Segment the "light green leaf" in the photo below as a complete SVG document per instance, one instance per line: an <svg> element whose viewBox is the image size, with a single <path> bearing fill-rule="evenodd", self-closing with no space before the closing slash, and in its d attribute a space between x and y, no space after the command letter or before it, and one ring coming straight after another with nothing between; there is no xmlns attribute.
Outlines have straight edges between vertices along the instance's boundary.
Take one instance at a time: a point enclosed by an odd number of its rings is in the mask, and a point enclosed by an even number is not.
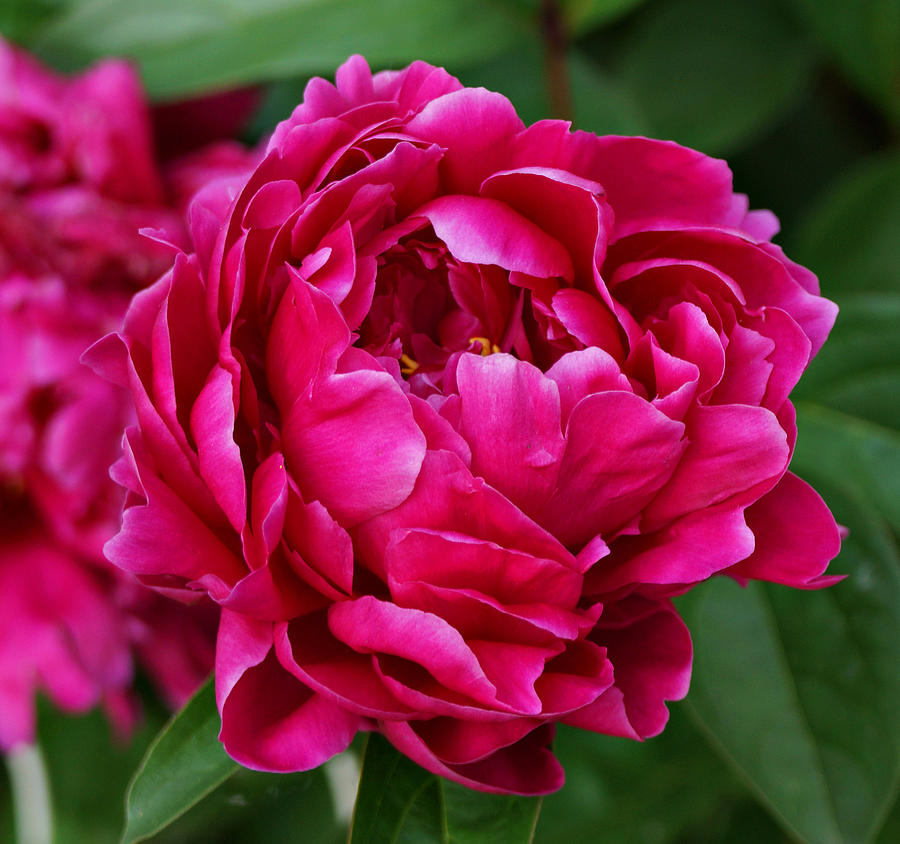
<svg viewBox="0 0 900 844"><path fill-rule="evenodd" d="M812 52L801 33L797 32L778 0L759 0L739 3L716 0L677 0L652 6L641 16L631 37L622 47L621 71L652 125L653 133L716 155L736 150L775 119L798 96L808 78L812 63Z"/></svg>
<svg viewBox="0 0 900 844"><path fill-rule="evenodd" d="M194 696L166 725L150 746L131 782L126 798L126 823L122 838L123 844L144 840L164 828L216 788L240 767L227 756L217 737L220 722L215 703L213 684L211 679Z"/></svg>
<svg viewBox="0 0 900 844"><path fill-rule="evenodd" d="M527 844L532 841L541 801L535 798L488 794L472 790L430 774L393 748L382 736L373 733L368 738L349 840L349 844L434 844L477 844L486 840L496 844Z"/></svg>
<svg viewBox="0 0 900 844"><path fill-rule="evenodd" d="M865 94L896 120L900 120L900 11L900 3L894 0L793 0L793 5L822 43L835 57L843 69Z"/></svg>
<svg viewBox="0 0 900 844"><path fill-rule="evenodd" d="M173 97L210 89L319 72L332 75L336 66L354 52L363 53L374 66L399 65L420 57L439 64L469 61L494 54L513 41L528 24L524 16L502 3L483 3L478 0L377 0L193 0L187 4L181 0L85 0L48 27L34 45L40 54L58 64L78 65L111 53L135 58L152 97Z"/></svg>

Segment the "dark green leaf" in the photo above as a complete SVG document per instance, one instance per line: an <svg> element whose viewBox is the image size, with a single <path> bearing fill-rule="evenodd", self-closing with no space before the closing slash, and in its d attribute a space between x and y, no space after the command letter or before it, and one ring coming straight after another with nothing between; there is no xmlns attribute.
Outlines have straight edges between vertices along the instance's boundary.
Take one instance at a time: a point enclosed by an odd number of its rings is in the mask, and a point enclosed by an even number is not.
<svg viewBox="0 0 900 844"><path fill-rule="evenodd" d="M714 743L789 830L812 843L871 841L894 798L900 773L900 673L896 670L900 639L900 560L892 535L869 496L878 495L868 484L870 467L837 456L847 448L843 426L816 432L803 415L794 468L817 487L850 531L841 554L830 570L849 574L845 581L825 591L806 593L754 583L745 590L724 579L708 583L683 598L680 605L695 637L695 666L689 703Z"/></svg>
<svg viewBox="0 0 900 844"><path fill-rule="evenodd" d="M561 4L568 27L571 32L576 34L608 23L622 16L647 0L562 0Z"/></svg>
<svg viewBox="0 0 900 844"><path fill-rule="evenodd" d="M398 752L380 735L372 734L367 741L349 844L406 844L440 842L444 844L473 844L484 841L500 844L531 842L540 807L540 799L481 793L447 781L426 771Z"/></svg>
<svg viewBox="0 0 900 844"><path fill-rule="evenodd" d="M569 71L572 88L575 113L574 128L601 134L651 135L651 126L640 104L631 90L626 87L620 79L602 71L586 54L574 50L569 56Z"/></svg>
<svg viewBox="0 0 900 844"><path fill-rule="evenodd" d="M179 713L175 715L153 741L133 778L126 797L126 823L122 838L123 844L140 841L163 829L222 783L238 769L238 765L228 757L218 740L219 718L215 703L213 684L211 679L194 696Z"/></svg>
<svg viewBox="0 0 900 844"><path fill-rule="evenodd" d="M35 45L41 54L59 64L82 64L106 54L122 54L136 59L152 97L173 97L207 89L320 72L332 75L335 67L351 53L362 52L376 66L401 64L420 57L438 63L462 62L492 55L514 40L527 24L523 16L506 4L464 0L448 3L441 0L193 0L187 4L183 0L85 0L44 31Z"/></svg>
<svg viewBox="0 0 900 844"><path fill-rule="evenodd" d="M174 822L152 838L153 844L182 844L196 842L204 844L233 844L239 842L292 842L299 839L317 844L343 844L346 839L346 827L342 830L336 822L330 789L322 768L306 772L287 774L263 773L240 768L220 786Z"/></svg>
<svg viewBox="0 0 900 844"><path fill-rule="evenodd" d="M679 841L715 841L715 830L727 822L733 809L743 801L744 788L713 752L680 706L673 706L670 721L662 735L644 743L559 726L554 748L566 771L566 785L558 792L545 797L535 840L539 844L601 841L605 844L674 844Z"/></svg>
<svg viewBox="0 0 900 844"><path fill-rule="evenodd" d="M828 295L866 291L900 291L900 155L894 154L869 160L843 177L818 201L791 248L791 254L800 262L808 265L820 275L823 291Z"/></svg>
<svg viewBox="0 0 900 844"><path fill-rule="evenodd" d="M852 80L875 102L896 120L900 120L900 29L900 4L895 0L792 0L793 5L822 43L829 49Z"/></svg>
<svg viewBox="0 0 900 844"><path fill-rule="evenodd" d="M639 21L630 41L623 46L622 72L651 123L655 134L716 154L733 151L772 120L799 95L808 78L813 53L801 34L797 32L778 0L734 3L717 0L677 0L649 7Z"/></svg>
<svg viewBox="0 0 900 844"><path fill-rule="evenodd" d="M900 419L900 294L865 295L841 298L841 310L831 336L804 376L795 394L798 399L807 400L840 412L841 416L832 421L832 426L846 425L856 440L863 440L871 434L879 441L878 430L895 427ZM854 421L853 417L876 426L873 430L865 423L861 429ZM877 484L877 477L870 480Z"/></svg>
<svg viewBox="0 0 900 844"><path fill-rule="evenodd" d="M649 126L633 96L620 81L604 72L582 53L573 49L568 56L568 71L574 109L573 128L605 134L643 134L649 132ZM464 84L485 87L502 93L509 98L524 121L530 123L549 117L549 104L546 87L544 50L537 36L533 34L518 41L513 49L482 63L465 68L458 74Z"/></svg>

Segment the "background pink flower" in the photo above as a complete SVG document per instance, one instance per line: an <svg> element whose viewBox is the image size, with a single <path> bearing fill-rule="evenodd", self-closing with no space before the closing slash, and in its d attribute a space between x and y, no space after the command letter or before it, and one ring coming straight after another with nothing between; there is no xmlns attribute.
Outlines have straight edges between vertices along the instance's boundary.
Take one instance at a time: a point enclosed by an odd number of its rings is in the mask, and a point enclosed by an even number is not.
<svg viewBox="0 0 900 844"><path fill-rule="evenodd" d="M118 325L132 292L150 282L170 262L170 248L137 233L140 227L162 228L170 238L182 238L189 197L198 186L232 175L250 165L250 152L225 141L162 164L155 159L148 111L137 77L123 61L105 61L69 81L49 72L24 53L0 41L0 359L0 617L0 748L5 750L34 738L33 698L40 689L66 711L81 711L102 701L117 726L125 730L134 718L136 700L130 692L135 654L151 674L169 705L179 706L210 670L215 613L210 606L188 611L149 592L103 560L101 546L119 527L123 493L107 476L118 450L122 429L134 417L125 392L94 375L78 358L92 342Z"/></svg>
<svg viewBox="0 0 900 844"><path fill-rule="evenodd" d="M196 198L191 217L192 248L177 254L171 271L133 299L122 332L91 351L93 364L132 390L137 416L114 474L128 492L122 532L105 547L111 560L163 592L208 595L223 607L216 656L216 685L225 747L242 765L276 771L312 768L346 747L358 729L375 729L427 769L480 790L538 794L559 788L563 774L549 747L556 721L635 739L657 734L668 719L665 703L687 693L691 641L669 598L718 573L812 588L833 582L821 574L840 546L835 522L816 492L787 471L796 433L788 394L830 330L837 309L818 295L816 279L769 242L778 225L769 212L749 212L724 163L672 143L573 132L559 120L524 126L504 96L462 85L443 70L418 62L402 71L376 74L357 56L338 69L336 85L314 78L295 113L276 129L262 162L240 187L213 185Z"/></svg>

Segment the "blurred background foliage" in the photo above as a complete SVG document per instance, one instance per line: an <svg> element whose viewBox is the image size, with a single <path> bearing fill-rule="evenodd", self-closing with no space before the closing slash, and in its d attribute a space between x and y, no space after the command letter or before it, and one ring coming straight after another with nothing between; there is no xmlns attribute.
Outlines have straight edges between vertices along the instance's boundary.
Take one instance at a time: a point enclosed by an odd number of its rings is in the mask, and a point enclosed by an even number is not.
<svg viewBox="0 0 900 844"><path fill-rule="evenodd" d="M773 208L782 220L781 242L790 256L819 273L823 292L842 306L834 333L795 393L801 430L793 468L821 492L850 534L831 570L850 575L836 588L807 594L755 583L744 591L730 580L706 583L679 602L696 640L694 681L687 701L674 705L668 731L644 745L563 729L557 739L569 784L544 802L535 840L543 843L592 841L663 844L801 841L829 844L900 841L900 671L900 432L900 1L892 0L226 0L2 0L0 32L62 70L75 70L107 54L134 58L154 101L174 100L231 86L261 85L265 96L246 139L258 138L298 102L309 75L330 76L348 54L361 51L375 68L399 66L419 57L445 66L465 82L505 92L526 121L568 113L579 129L670 138L730 160L737 189L750 194L752 206ZM41 743L50 773L60 842L115 842L123 822L122 795L140 757L166 716L147 693L145 725L127 747L111 741L99 714L67 719L41 707ZM343 838L323 773L278 776L241 771L154 839L161 842L337 842ZM0 842L13 839L8 788L0 769Z"/></svg>

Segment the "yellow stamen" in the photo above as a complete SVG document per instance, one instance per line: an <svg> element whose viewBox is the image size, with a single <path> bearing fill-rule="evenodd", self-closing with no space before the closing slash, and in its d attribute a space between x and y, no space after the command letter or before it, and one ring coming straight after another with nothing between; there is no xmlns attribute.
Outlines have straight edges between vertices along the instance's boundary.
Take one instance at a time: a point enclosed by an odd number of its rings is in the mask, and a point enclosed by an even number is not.
<svg viewBox="0 0 900 844"><path fill-rule="evenodd" d="M419 363L403 352L399 359L400 363L404 365L401 368L401 373L405 375L412 375L419 367Z"/></svg>
<svg viewBox="0 0 900 844"><path fill-rule="evenodd" d="M480 355L485 357L491 354L497 354L501 352L501 350L498 345L492 344L488 338L476 336L468 339L468 343L480 343L481 349Z"/></svg>

